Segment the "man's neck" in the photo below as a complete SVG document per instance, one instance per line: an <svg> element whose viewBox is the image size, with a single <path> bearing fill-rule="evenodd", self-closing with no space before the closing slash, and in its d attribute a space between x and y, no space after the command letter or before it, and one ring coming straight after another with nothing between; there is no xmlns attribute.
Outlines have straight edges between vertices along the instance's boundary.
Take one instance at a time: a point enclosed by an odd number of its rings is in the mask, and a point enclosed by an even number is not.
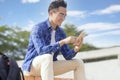
<svg viewBox="0 0 120 80"><path fill-rule="evenodd" d="M53 23L52 19L49 18L50 26L51 24L52 29L56 30L57 26L58 25L54 24L54 21Z"/></svg>

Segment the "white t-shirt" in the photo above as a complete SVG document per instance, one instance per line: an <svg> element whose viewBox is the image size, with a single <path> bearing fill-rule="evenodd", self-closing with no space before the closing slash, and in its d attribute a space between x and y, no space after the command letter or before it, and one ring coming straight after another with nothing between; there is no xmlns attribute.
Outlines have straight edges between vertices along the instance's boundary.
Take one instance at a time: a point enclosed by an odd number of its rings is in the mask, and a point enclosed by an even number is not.
<svg viewBox="0 0 120 80"><path fill-rule="evenodd" d="M55 32L57 31L53 30L52 29L51 39L51 43L49 44L54 44L56 42L55 39ZM54 53L51 54L54 55Z"/></svg>

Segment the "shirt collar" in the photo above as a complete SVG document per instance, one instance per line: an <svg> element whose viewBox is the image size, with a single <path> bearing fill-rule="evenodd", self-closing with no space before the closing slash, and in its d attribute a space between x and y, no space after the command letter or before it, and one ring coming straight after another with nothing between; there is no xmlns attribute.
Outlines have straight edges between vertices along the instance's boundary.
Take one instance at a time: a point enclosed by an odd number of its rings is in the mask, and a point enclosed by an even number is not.
<svg viewBox="0 0 120 80"><path fill-rule="evenodd" d="M48 18L46 22L47 26L48 29L52 29L51 26L50 21L49 23L49 19Z"/></svg>
<svg viewBox="0 0 120 80"><path fill-rule="evenodd" d="M47 19L47 22L46 20L48 30L52 30L52 27L49 21L49 19ZM59 29L59 25L56 30L57 32Z"/></svg>

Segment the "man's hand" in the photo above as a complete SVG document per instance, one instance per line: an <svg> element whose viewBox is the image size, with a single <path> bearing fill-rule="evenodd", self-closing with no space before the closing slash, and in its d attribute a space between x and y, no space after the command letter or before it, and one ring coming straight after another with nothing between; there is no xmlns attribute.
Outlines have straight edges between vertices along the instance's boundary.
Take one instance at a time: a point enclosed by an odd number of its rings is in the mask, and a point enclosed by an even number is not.
<svg viewBox="0 0 120 80"><path fill-rule="evenodd" d="M71 36L64 39L65 44L72 44L76 42L77 37L73 36Z"/></svg>
<svg viewBox="0 0 120 80"><path fill-rule="evenodd" d="M77 39L76 38L76 42L72 45L76 46L74 48L75 53L76 52L78 52L82 45L83 39L85 35L85 32L81 32Z"/></svg>
<svg viewBox="0 0 120 80"><path fill-rule="evenodd" d="M60 41L59 42L60 46L64 45L65 44L74 44L76 41L77 37L73 36L69 36L71 37L68 37Z"/></svg>
<svg viewBox="0 0 120 80"><path fill-rule="evenodd" d="M76 53L77 53L82 46L83 41L83 37L79 38L77 38L77 39L74 45L75 45L74 50Z"/></svg>
<svg viewBox="0 0 120 80"><path fill-rule="evenodd" d="M85 32L82 32L78 37L72 36L66 38L60 41L59 42L60 46L64 45L65 44L73 44L75 46L74 49L75 52L78 52L82 45L83 39L85 35Z"/></svg>

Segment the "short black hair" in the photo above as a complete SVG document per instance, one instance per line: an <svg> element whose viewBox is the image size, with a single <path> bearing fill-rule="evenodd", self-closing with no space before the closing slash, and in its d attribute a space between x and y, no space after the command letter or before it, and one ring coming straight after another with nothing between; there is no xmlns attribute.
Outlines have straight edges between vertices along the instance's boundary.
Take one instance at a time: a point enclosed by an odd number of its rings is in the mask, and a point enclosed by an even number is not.
<svg viewBox="0 0 120 80"><path fill-rule="evenodd" d="M48 12L53 9L55 9L61 7L67 8L65 7L67 7L67 3L63 0L53 0L50 4L48 10Z"/></svg>

